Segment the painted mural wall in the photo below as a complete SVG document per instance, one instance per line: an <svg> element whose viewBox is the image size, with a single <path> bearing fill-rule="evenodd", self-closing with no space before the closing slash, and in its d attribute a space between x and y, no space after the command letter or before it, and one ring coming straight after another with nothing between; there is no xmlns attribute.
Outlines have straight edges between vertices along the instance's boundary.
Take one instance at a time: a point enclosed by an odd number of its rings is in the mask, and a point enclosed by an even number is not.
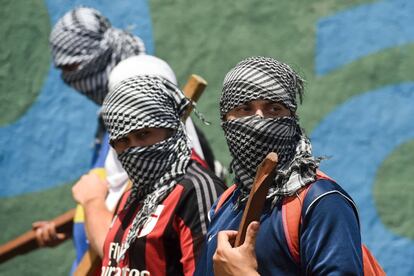
<svg viewBox="0 0 414 276"><path fill-rule="evenodd" d="M241 59L253 55L271 56L290 64L306 79L306 94L299 113L302 124L312 139L315 155L329 157L321 167L342 185L353 197L359 208L363 240L373 252L389 275L414 275L414 186L411 174L414 170L414 28L414 2L410 0L353 1L315 0L310 1L292 0L231 1L150 0L98 1L30 0L10 1L2 0L0 33L2 40L0 47L0 188L0 226L0 243L4 242L29 229L33 221L51 218L74 206L70 190L71 184L87 171L92 157L98 107L65 85L60 79L59 73L51 64L48 46L48 37L51 27L66 11L78 5L84 5L96 8L109 18L115 27L126 28L143 39L149 52L169 61L182 85L191 73L200 74L210 83L197 108L212 122L212 126L205 126L195 118L195 122L204 129L218 159L228 166L230 160L219 122L217 102L224 74ZM63 275L69 271L74 254L70 241L53 249L43 249L14 259L0 266L0 274Z"/></svg>

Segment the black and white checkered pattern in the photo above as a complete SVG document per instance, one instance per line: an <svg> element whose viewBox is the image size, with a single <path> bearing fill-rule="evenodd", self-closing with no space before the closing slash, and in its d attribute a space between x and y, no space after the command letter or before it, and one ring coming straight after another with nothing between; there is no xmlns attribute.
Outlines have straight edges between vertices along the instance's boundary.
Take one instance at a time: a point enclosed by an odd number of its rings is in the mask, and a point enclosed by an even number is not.
<svg viewBox="0 0 414 276"><path fill-rule="evenodd" d="M249 116L221 122L233 161L230 165L236 176L236 184L240 186L242 193L239 199L239 203L247 200L256 172L257 167L270 151L277 152L279 160L277 168L278 172L273 185L267 195L275 201L280 196L293 194L302 187L315 180L316 172L320 159L316 159L312 156L310 142L299 125L298 118L294 115L290 117L270 118L263 118L259 116ZM225 77L220 104L221 119L224 120L226 114L234 108L253 100L263 99L281 103L295 115L297 107L296 97L302 98L303 90L303 80L287 65L272 58L258 57L253 57L244 60L237 64Z"/></svg>
<svg viewBox="0 0 414 276"><path fill-rule="evenodd" d="M264 57L251 57L240 62L231 70L227 74L224 79L222 93L220 100L220 108L221 118L223 119L225 114L232 109L250 101L260 99L266 99L282 103L294 113L297 107L296 97L302 98L303 90L303 80L286 64L280 62L272 58Z"/></svg>
<svg viewBox="0 0 414 276"><path fill-rule="evenodd" d="M299 136L300 130L295 119L291 117L269 118L264 118L257 116L248 116L223 122L222 125L229 148L232 156L237 156L233 163L235 174L240 169L248 171L247 179L239 178L243 182L249 181L252 182L255 175L256 168L269 152L276 151L279 159L278 168L282 168L286 165L288 161L292 159Z"/></svg>
<svg viewBox="0 0 414 276"><path fill-rule="evenodd" d="M131 56L140 54L145 52L145 46L141 39L122 30L111 27L109 20L94 9L85 7L78 7L68 12L57 22L52 31L50 37L50 45L53 59L55 66L60 67L71 65L78 65L77 69L72 71L62 71L62 77L65 82L98 104L102 104L104 98L107 93L108 76L112 69L122 60Z"/></svg>
<svg viewBox="0 0 414 276"><path fill-rule="evenodd" d="M107 96L102 107L102 115L109 134L110 140L114 140L124 136L133 130L149 127L168 128L177 129L180 122L180 117L186 109L190 102L184 95L182 91L166 79L156 76L143 76L135 76L126 79L116 85L113 90Z"/></svg>
<svg viewBox="0 0 414 276"><path fill-rule="evenodd" d="M129 207L133 200L143 203L142 207L135 217L119 258L121 259L137 236L138 232L145 223L150 215L175 186L179 178L185 174L190 158L190 149L187 142L184 126L180 118L190 102L177 87L163 78L154 76L134 76L123 81L117 85L115 89L108 94L104 101L102 109L102 116L109 133L111 142L125 136L132 131L150 127L174 129L175 133L168 139L147 147L133 147L126 150L118 156L120 161L133 183L132 191L125 208Z"/></svg>

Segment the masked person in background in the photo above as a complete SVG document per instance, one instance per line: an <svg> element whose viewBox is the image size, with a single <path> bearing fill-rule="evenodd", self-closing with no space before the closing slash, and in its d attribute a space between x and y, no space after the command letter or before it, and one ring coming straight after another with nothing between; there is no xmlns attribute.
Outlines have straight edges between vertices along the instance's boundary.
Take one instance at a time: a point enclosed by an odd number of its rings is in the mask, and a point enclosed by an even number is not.
<svg viewBox="0 0 414 276"><path fill-rule="evenodd" d="M101 272L116 271L123 273L148 273L148 275L193 275L200 250L204 243L207 229L207 212L217 197L224 190L224 185L217 177L191 158L191 153L184 126L180 119L189 105L189 101L175 85L158 76L134 76L119 83L106 97L102 109L102 115L110 137L111 144L117 153L119 160L132 182L132 188L121 199L120 204L105 241Z"/></svg>
<svg viewBox="0 0 414 276"><path fill-rule="evenodd" d="M65 83L72 87L98 105L102 104L104 98L107 93L108 75L118 62L128 57L145 53L145 46L141 39L125 31L112 27L108 19L94 9L86 7L78 7L69 11L57 21L50 35L50 46L54 65L61 70L61 76ZM98 128L96 134L94 154L91 167L94 174L105 178L104 163L109 149L108 138L101 120L99 120ZM75 216L73 236L77 256L72 268L73 270L86 252L88 245L84 224L84 213L82 207L78 205ZM53 246L66 238L63 233L56 233L55 227L52 222L43 221L32 224L37 234L37 240L40 245Z"/></svg>
<svg viewBox="0 0 414 276"><path fill-rule="evenodd" d="M229 71L225 77L220 102L220 112L224 133L233 159L231 167L235 175L235 184L227 190L219 201L221 206L214 205L210 212L211 221L208 233L208 241L195 275L362 275L361 237L355 204L347 193L336 183L318 171L320 159L312 156L310 142L301 128L297 114L297 98L302 98L303 90L303 81L289 66L272 58L260 57L251 57L242 61ZM277 172L266 198L265 206L260 219L260 229L258 222L252 223L248 229L245 243L236 248L232 247L247 199L252 186L258 165L271 152L276 152L278 156ZM299 243L298 256L291 254L291 240L285 235L286 217L284 213L286 200L292 200L300 195L303 189L308 189L306 197L300 199L302 214L298 239Z"/></svg>

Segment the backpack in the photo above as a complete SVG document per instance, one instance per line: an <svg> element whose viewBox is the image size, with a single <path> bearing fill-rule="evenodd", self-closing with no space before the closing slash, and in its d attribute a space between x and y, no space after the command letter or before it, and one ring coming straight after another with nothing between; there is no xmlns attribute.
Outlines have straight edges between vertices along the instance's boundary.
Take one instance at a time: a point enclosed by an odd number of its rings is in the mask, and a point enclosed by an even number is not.
<svg viewBox="0 0 414 276"><path fill-rule="evenodd" d="M311 183L299 191L298 195L288 197L284 198L282 205L282 222L287 244L291 255L295 262L299 265L300 263L299 240L301 220L302 206L307 193L312 185ZM382 276L386 274L376 259L366 246L362 243L362 250L363 270L365 276ZM236 188L236 185L231 185L222 195L218 201L215 210L216 213L220 208L232 194ZM317 179L324 179L336 182L319 170L317 172Z"/></svg>

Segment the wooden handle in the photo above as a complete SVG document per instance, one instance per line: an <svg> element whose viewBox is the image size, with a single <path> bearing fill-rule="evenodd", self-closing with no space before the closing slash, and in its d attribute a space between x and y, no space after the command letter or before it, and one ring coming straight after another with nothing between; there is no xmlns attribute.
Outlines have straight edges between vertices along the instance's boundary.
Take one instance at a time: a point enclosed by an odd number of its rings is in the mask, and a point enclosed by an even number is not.
<svg viewBox="0 0 414 276"><path fill-rule="evenodd" d="M97 268L98 269L101 265L101 260L98 254L93 250L89 249L84 255L81 260L73 274L75 276L91 276L96 275Z"/></svg>
<svg viewBox="0 0 414 276"><path fill-rule="evenodd" d="M0 246L0 264L18 255L27 253L35 249L39 248L36 238L35 230L30 230L16 238ZM55 224L57 232L62 233L66 233L69 237L72 232L74 213L75 215L75 209L72 209L57 217L52 220Z"/></svg>
<svg viewBox="0 0 414 276"><path fill-rule="evenodd" d="M201 77L195 74L192 74L183 89L184 95L194 103L198 101L207 85L207 82ZM186 112L185 113L182 117L182 120L185 121L191 113L193 109L193 105L190 105Z"/></svg>
<svg viewBox="0 0 414 276"><path fill-rule="evenodd" d="M235 245L237 247L244 243L245 238L248 225L253 221L260 221L260 217L262 213L266 197L270 186L275 177L278 158L276 153L270 152L262 162L257 169L256 176L245 208L243 214L236 238Z"/></svg>

